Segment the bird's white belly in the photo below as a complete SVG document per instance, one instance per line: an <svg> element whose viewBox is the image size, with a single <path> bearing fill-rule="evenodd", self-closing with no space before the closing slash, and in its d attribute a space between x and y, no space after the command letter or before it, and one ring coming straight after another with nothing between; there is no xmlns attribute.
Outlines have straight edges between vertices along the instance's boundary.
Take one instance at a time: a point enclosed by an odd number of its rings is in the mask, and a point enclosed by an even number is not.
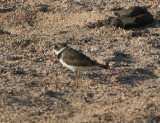
<svg viewBox="0 0 160 123"><path fill-rule="evenodd" d="M79 67L68 65L61 59L60 60L61 64L65 67L73 71L86 71L92 68L93 67L87 67L77 66Z"/></svg>

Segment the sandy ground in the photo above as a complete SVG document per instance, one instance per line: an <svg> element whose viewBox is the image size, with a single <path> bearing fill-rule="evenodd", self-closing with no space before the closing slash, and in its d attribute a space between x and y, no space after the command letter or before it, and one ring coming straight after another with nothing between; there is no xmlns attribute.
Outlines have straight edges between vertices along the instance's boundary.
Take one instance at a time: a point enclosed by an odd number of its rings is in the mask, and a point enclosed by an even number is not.
<svg viewBox="0 0 160 123"><path fill-rule="evenodd" d="M36 0L1 0L0 3L0 88L0 122L31 122L74 123L91 123L122 122L139 122L156 123L160 122L160 33L160 9L159 0L150 1L136 0L106 0ZM104 65L106 61L110 61L111 68L107 70L98 70L88 71L86 79L82 77L79 81L79 87L76 87L73 72L65 68L59 63L57 58L52 51L52 44L55 42L64 42L75 49L80 50L88 56ZM106 26L92 28L88 28L88 26L96 23L100 20L105 20L114 15L113 8L128 8L135 5L151 7L147 10L154 15L155 21L151 24L139 29L133 29L127 30Z"/></svg>

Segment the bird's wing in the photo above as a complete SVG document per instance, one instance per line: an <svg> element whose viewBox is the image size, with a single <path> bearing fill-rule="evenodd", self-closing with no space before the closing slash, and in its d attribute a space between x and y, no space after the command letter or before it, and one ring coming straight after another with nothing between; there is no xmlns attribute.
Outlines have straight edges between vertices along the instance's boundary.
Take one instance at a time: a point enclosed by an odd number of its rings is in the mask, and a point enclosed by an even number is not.
<svg viewBox="0 0 160 123"><path fill-rule="evenodd" d="M70 49L66 49L65 54L63 54L63 59L67 64L71 65L70 63L73 63L71 64L77 66L95 66L99 65L96 61L92 60L88 57L82 53L73 49L69 48Z"/></svg>

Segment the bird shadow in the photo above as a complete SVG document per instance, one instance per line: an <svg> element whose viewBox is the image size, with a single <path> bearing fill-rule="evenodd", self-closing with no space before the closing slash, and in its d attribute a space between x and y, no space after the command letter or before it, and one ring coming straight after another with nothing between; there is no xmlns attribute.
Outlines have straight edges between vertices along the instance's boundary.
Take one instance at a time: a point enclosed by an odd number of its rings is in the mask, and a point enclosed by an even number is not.
<svg viewBox="0 0 160 123"><path fill-rule="evenodd" d="M116 67L122 66L126 66L127 63L127 65L135 62L131 60L133 59L132 58L130 54L127 54L121 51L116 51L113 53L114 57L109 59L106 59L106 63L113 62L114 62L113 66ZM124 63L126 64L121 64Z"/></svg>
<svg viewBox="0 0 160 123"><path fill-rule="evenodd" d="M131 70L127 71L130 73L128 74L129 73L125 73L129 75L120 76L116 78L118 81L119 82L122 84L127 84L131 85L136 86L137 83L139 83L139 81L144 81L150 79L156 79L159 77L156 75L151 71L146 68L139 68Z"/></svg>
<svg viewBox="0 0 160 123"><path fill-rule="evenodd" d="M106 80L110 80L107 78L109 77L108 74L105 74L97 72L93 72L89 74L87 74L87 76L88 78L95 81L97 83L101 84L105 84L109 81Z"/></svg>
<svg viewBox="0 0 160 123"><path fill-rule="evenodd" d="M81 73L80 77L78 78L82 80L87 80L88 79L93 80L98 83L103 84L107 83L106 82L106 79L109 77L107 75L100 72L97 72L97 70L92 70L94 71L88 71L84 73ZM74 74L69 74L69 77L74 80L76 80L76 78Z"/></svg>

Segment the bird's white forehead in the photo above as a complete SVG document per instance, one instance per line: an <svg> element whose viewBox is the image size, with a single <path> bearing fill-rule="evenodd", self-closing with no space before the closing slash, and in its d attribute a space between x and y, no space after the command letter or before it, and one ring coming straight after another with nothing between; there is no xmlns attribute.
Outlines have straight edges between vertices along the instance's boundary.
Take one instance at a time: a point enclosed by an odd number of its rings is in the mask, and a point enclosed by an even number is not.
<svg viewBox="0 0 160 123"><path fill-rule="evenodd" d="M68 47L66 47L62 48L62 49L58 51L58 50L53 49L53 53L54 51L56 55L57 55L67 48Z"/></svg>

